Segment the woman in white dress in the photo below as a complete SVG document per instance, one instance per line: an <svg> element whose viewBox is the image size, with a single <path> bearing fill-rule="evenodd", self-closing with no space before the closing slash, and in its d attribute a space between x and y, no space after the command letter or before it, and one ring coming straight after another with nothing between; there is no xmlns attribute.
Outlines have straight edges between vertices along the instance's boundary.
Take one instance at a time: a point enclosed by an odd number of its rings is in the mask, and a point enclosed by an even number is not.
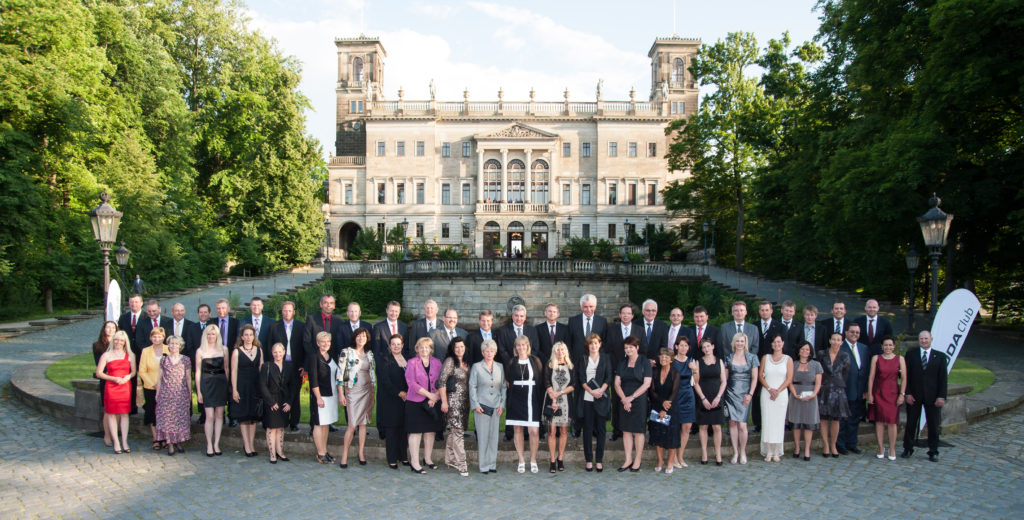
<svg viewBox="0 0 1024 520"><path fill-rule="evenodd" d="M315 336L318 349L309 363L310 369L309 377L311 421L313 425L312 434L317 453L317 461L323 464L332 463L335 459L327 453L327 440L329 432L329 426L338 420L338 400L335 394L335 382L337 378L337 365L334 359L330 357L331 339L331 334L323 330Z"/></svg>
<svg viewBox="0 0 1024 520"><path fill-rule="evenodd" d="M761 453L765 458L765 462L779 462L783 451L786 418L789 398L787 389L792 381L794 367L792 358L783 353L784 341L780 334L775 334L771 341L772 353L763 357L759 374L759 381L763 388L760 397L762 416L761 443Z"/></svg>

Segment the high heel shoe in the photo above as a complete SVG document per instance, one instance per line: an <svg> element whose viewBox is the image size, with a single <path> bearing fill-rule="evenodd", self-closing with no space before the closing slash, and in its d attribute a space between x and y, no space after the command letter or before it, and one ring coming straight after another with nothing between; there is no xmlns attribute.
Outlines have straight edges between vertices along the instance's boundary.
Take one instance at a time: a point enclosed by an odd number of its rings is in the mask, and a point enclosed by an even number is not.
<svg viewBox="0 0 1024 520"><path fill-rule="evenodd" d="M555 474L557 471L557 467L556 462L552 461L551 461L549 471L551 474Z"/></svg>
<svg viewBox="0 0 1024 520"><path fill-rule="evenodd" d="M708 464L708 460L706 459L701 459L700 462L701 465L706 465Z"/></svg>
<svg viewBox="0 0 1024 520"><path fill-rule="evenodd" d="M585 466L585 468L584 468L586 472L592 472L593 470L593 464L588 462Z"/></svg>
<svg viewBox="0 0 1024 520"><path fill-rule="evenodd" d="M436 470L438 466L435 464L431 462L427 462L426 464L425 462L426 467L427 467L432 470Z"/></svg>
<svg viewBox="0 0 1024 520"><path fill-rule="evenodd" d="M565 469L564 464L562 459L559 459L555 462L557 462L557 470L560 471L565 471Z"/></svg>
<svg viewBox="0 0 1024 520"><path fill-rule="evenodd" d="M595 465L595 471L599 473L602 472L603 472L604 469L602 464L599 463Z"/></svg>
<svg viewBox="0 0 1024 520"><path fill-rule="evenodd" d="M425 474L427 473L426 470L425 470L421 468L418 469L414 467L410 466L410 470L414 473L421 474Z"/></svg>
<svg viewBox="0 0 1024 520"><path fill-rule="evenodd" d="M358 459L359 465L363 466L367 465L367 461L364 459Z"/></svg>
<svg viewBox="0 0 1024 520"><path fill-rule="evenodd" d="M631 465L632 464L627 464L617 469L618 472L624 472L630 469Z"/></svg>
<svg viewBox="0 0 1024 520"><path fill-rule="evenodd" d="M396 470L398 469L398 464L396 463L388 463L388 467L391 469Z"/></svg>
<svg viewBox="0 0 1024 520"><path fill-rule="evenodd" d="M280 461L287 462L291 460L287 457L279 454L277 458Z"/></svg>

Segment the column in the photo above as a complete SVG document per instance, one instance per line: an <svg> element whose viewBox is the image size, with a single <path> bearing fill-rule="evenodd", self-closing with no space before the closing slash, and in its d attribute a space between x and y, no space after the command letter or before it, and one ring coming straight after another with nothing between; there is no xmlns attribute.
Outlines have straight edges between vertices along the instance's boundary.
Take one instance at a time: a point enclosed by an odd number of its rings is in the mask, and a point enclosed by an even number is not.
<svg viewBox="0 0 1024 520"><path fill-rule="evenodd" d="M484 151L478 144L477 154L478 170L477 174L478 190L478 202L484 201L484 172L483 168L484 162Z"/></svg>
<svg viewBox="0 0 1024 520"><path fill-rule="evenodd" d="M526 193L525 202L528 204L532 202L532 171L531 167L532 155L532 149L527 148L525 152L526 152L526 164L525 162L526 170L525 172L526 176Z"/></svg>
<svg viewBox="0 0 1024 520"><path fill-rule="evenodd" d="M508 201L507 192L507 163L508 149L501 149L501 153L502 157L501 162L501 187L500 194L501 192L500 200L507 202Z"/></svg>

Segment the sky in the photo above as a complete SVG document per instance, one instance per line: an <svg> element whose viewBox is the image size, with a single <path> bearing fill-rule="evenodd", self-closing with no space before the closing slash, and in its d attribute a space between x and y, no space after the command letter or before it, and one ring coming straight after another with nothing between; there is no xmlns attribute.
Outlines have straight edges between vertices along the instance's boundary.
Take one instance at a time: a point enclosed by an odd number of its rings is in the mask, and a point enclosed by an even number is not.
<svg viewBox="0 0 1024 520"><path fill-rule="evenodd" d="M528 101L530 88L536 91L536 101L561 101L567 88L572 101L593 101L598 80L604 79L604 100L629 100L629 90L635 87L637 100L646 100L650 91L650 62L647 54L655 38L676 35L712 43L735 31L753 32L760 46L788 31L794 44L813 39L819 24L816 0L588 0L490 0L246 0L250 27L275 40L282 53L296 57L303 67L300 89L313 106L307 114L307 131L321 142L323 156L333 153L336 67L335 37L378 36L387 54L384 67L384 96L393 101L402 87L406 101L429 99L429 82L434 79L438 100L461 101L466 88L471 101L494 101L502 88L505 101Z"/></svg>

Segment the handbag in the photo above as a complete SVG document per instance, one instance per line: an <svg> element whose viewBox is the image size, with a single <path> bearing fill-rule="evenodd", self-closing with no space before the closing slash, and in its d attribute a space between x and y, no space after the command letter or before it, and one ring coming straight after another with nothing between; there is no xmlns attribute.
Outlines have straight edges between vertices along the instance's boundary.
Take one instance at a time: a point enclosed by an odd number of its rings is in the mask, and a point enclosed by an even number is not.
<svg viewBox="0 0 1024 520"><path fill-rule="evenodd" d="M550 419L554 417L561 417L563 412L562 408L555 410L551 404L547 404L549 399L546 393L545 394L543 412L542 412L544 417Z"/></svg>
<svg viewBox="0 0 1024 520"><path fill-rule="evenodd" d="M488 416L492 416L496 408L482 404L478 406L483 410L483 414Z"/></svg>
<svg viewBox="0 0 1024 520"><path fill-rule="evenodd" d="M446 379L445 386L447 394L451 395L451 394L455 393L456 389L456 380L454 374L452 374Z"/></svg>
<svg viewBox="0 0 1024 520"><path fill-rule="evenodd" d="M438 410L436 406L430 406L428 399L421 402L421 405L425 411L430 417L432 420L436 421L440 419L440 415Z"/></svg>

